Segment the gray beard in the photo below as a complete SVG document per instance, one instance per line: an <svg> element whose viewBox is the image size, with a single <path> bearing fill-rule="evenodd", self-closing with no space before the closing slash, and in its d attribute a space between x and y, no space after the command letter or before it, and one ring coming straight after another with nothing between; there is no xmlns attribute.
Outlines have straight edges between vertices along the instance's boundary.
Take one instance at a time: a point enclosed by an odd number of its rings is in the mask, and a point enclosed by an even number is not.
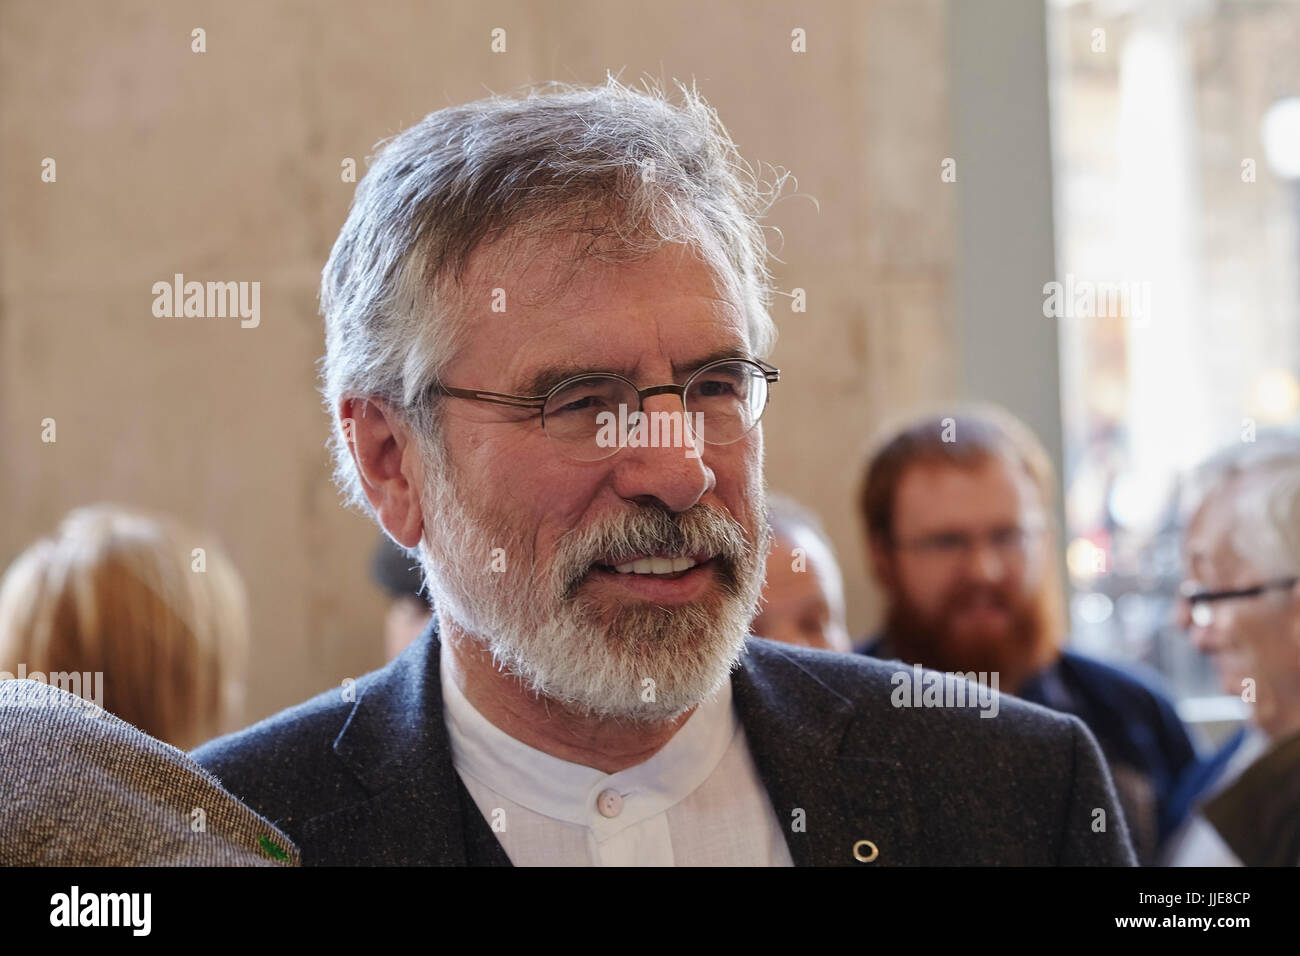
<svg viewBox="0 0 1300 956"><path fill-rule="evenodd" d="M642 722L673 720L718 692L740 658L761 591L770 536L762 488L755 503L756 541L752 543L737 520L717 509L700 506L679 514L641 507L593 529L574 530L563 536L549 567L520 564L527 551L516 536L474 512L451 481L431 474L424 494L426 531L419 553L440 622L451 623L491 652L497 668L522 680L527 689L586 717ZM719 585L698 602L668 607L641 601L610 607L584 590L583 583L592 562L606 555L678 549L717 553L713 570Z"/></svg>

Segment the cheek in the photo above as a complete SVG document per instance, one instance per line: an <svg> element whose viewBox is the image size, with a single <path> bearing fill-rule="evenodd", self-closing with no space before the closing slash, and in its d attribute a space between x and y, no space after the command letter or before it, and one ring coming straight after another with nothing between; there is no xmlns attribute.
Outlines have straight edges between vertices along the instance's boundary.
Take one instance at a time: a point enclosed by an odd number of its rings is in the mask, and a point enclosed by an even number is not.
<svg viewBox="0 0 1300 956"><path fill-rule="evenodd" d="M494 482L508 477L513 473L526 474L531 471L530 465L541 457L532 436L523 426L511 423L495 423L487 424L469 421L458 421L448 431L449 447L454 448L453 454L467 478L475 482Z"/></svg>
<svg viewBox="0 0 1300 956"><path fill-rule="evenodd" d="M1291 624L1285 616L1277 614L1253 614L1243 619L1236 633L1239 637L1238 642L1253 660L1263 663L1286 664L1288 670L1295 668L1287 659L1293 655L1294 647L1285 640L1286 628Z"/></svg>
<svg viewBox="0 0 1300 956"><path fill-rule="evenodd" d="M595 470L582 468L556 454L538 425L534 423L484 423L458 421L448 431L448 446L466 495L499 515L517 515L532 508L541 513L557 509L564 511L567 503L575 500L600 479Z"/></svg>
<svg viewBox="0 0 1300 956"><path fill-rule="evenodd" d="M954 584L943 572L930 568L915 565L905 557L897 564L900 590L915 604L924 609L933 610L939 606Z"/></svg>
<svg viewBox="0 0 1300 956"><path fill-rule="evenodd" d="M580 476L571 475L541 482L513 504L515 521L520 535L529 543L532 558L539 566L549 567L564 549L566 537L571 541L580 530L590 528L598 522L596 510L592 508L593 489L580 483Z"/></svg>
<svg viewBox="0 0 1300 956"><path fill-rule="evenodd" d="M740 477L747 484L757 483L761 485L763 466L763 446L761 431L756 431L752 436L728 446L705 446L704 461L717 472L726 471Z"/></svg>
<svg viewBox="0 0 1300 956"><path fill-rule="evenodd" d="M1206 651L1234 651L1239 649L1237 638L1239 634L1239 626L1230 615L1225 613L1220 617L1216 617L1209 627L1195 629L1198 647Z"/></svg>
<svg viewBox="0 0 1300 956"><path fill-rule="evenodd" d="M1011 571L1012 578L1017 577L1028 587L1036 587L1043 582L1055 558L1056 551L1054 538L1037 539L1026 551L1023 563L1019 568L1012 566Z"/></svg>
<svg viewBox="0 0 1300 956"><path fill-rule="evenodd" d="M1009 581L1022 595L1027 597L1035 594L1044 583L1046 571L1046 566L1041 562L1030 562L1020 569L1012 568L1008 574Z"/></svg>
<svg viewBox="0 0 1300 956"><path fill-rule="evenodd" d="M734 518L749 528L754 527L758 503L765 498L762 466L761 443L743 442L732 446L707 446L702 461L713 474L715 482L714 493Z"/></svg>

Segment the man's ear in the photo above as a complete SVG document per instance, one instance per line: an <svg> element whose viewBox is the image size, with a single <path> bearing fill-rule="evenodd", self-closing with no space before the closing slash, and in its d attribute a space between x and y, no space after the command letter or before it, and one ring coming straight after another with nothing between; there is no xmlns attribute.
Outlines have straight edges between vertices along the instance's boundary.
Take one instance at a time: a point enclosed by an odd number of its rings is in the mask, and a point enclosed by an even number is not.
<svg viewBox="0 0 1300 956"><path fill-rule="evenodd" d="M423 487L424 471L414 437L390 404L375 398L345 397L339 400L338 415L343 428L343 435L358 471L364 493L377 514L380 523L396 542L407 548L414 548L421 540L423 528L420 491Z"/></svg>

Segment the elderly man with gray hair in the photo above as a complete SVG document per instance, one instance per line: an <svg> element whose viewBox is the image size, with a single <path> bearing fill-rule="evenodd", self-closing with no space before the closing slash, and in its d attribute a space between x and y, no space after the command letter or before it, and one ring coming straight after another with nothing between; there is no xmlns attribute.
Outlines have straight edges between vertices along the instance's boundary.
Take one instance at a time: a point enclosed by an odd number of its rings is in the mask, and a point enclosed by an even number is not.
<svg viewBox="0 0 1300 956"><path fill-rule="evenodd" d="M1193 484L1199 495L1183 541L1188 578L1183 588L1179 614L1196 648L1212 657L1226 693L1240 695L1250 708L1247 724L1215 755L1191 771L1182 787L1181 802L1196 807L1169 845L1170 865L1300 865L1300 436L1281 431L1260 436L1259 441L1221 453L1199 469Z"/></svg>
<svg viewBox="0 0 1300 956"><path fill-rule="evenodd" d="M437 615L425 633L387 667L196 751L197 760L296 840L306 864L794 865L1132 863L1126 828L1096 744L1080 721L1007 700L994 720L964 707L894 705L891 665L749 638L768 546L760 420L779 371L764 360L775 339L762 219L785 180L763 181L741 158L715 113L694 89L681 88L680 102L610 80L596 88L553 85L440 110L386 143L363 178L323 276L325 402L334 420L339 477L349 496L422 563Z"/></svg>

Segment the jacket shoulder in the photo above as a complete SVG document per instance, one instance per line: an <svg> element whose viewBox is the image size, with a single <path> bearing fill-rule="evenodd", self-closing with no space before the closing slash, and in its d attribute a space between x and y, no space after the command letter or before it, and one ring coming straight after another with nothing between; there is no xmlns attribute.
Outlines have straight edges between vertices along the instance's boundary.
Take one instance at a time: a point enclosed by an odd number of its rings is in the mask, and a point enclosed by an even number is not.
<svg viewBox="0 0 1300 956"><path fill-rule="evenodd" d="M209 741L192 752L191 757L214 776L235 796L271 820L287 825L318 815L359 797L364 792L334 751L334 744L343 731L363 690L375 678L373 672L358 680L354 686L330 689L239 731Z"/></svg>
<svg viewBox="0 0 1300 956"><path fill-rule="evenodd" d="M1081 720L996 691L992 674L981 682L868 657L811 650L751 638L746 659L745 695L755 727L765 734L752 744L763 754L783 748L783 761L818 768L818 778L837 801L838 816L846 820L897 821L896 841L910 844L900 856L911 864L1132 864L1127 829L1097 743ZM1098 807L1111 822L1103 833L1091 829ZM780 737L794 738L795 746L778 742Z"/></svg>
<svg viewBox="0 0 1300 956"><path fill-rule="evenodd" d="M847 700L862 719L878 718L901 710L926 712L928 721L964 723L983 732L1007 732L1069 739L1074 725L1085 726L1078 719L998 691L996 674L982 685L956 676L858 654L844 654L780 644L752 637L748 644L750 667L771 680L780 680L780 671L790 663L825 687ZM939 706L933 705L925 694L927 687L942 700ZM947 692L946 682L954 685L953 692Z"/></svg>

